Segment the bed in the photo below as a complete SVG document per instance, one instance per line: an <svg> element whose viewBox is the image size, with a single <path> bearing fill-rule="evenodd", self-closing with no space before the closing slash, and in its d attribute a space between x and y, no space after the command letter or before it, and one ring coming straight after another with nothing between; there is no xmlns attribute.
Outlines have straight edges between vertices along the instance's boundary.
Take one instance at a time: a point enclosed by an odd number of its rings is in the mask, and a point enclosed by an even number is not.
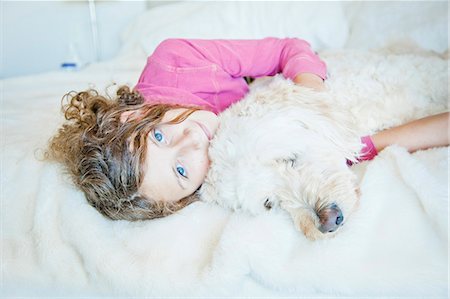
<svg viewBox="0 0 450 299"><path fill-rule="evenodd" d="M308 40L316 51L339 49L356 49L365 50L383 47L404 47L412 45L448 57L448 2L177 2L155 7L145 12L124 30L121 37L123 45L119 55L113 60L90 65L78 72L54 72L2 80L1 135L1 226L2 297L111 296L269 297L288 296L332 297L337 296L423 296L448 297L448 229L435 229L434 222L448 223L448 148L439 148L410 154L398 147L389 148L373 161L354 167L360 176L363 189L362 208L366 217L397 217L404 202L414 200L418 202L416 209L408 213L424 226L416 232L422 237L415 243L408 243L412 234L405 223L405 234L393 237L386 228L377 243L365 242L357 244L347 243L344 233L324 242L309 242L296 231L283 213L275 212L255 218L239 213L232 213L215 205L197 202L170 217L144 222L109 221L89 206L81 193L75 189L59 166L43 160L43 152L48 140L62 122L60 99L67 91L94 88L111 96L120 84L134 85L147 57L161 40L171 37L208 38L251 38L296 36ZM395 260L389 258L382 244L396 240L405 246L398 248L403 258ZM423 197L436 202L438 214L428 214L417 200ZM364 256L364 250L354 251L354 247L377 249L378 256ZM330 248L327 256L315 256L314 251L318 248ZM337 260L340 268L329 269L328 264ZM308 275L311 268L320 269L317 276ZM420 269L435 269L431 273Z"/></svg>

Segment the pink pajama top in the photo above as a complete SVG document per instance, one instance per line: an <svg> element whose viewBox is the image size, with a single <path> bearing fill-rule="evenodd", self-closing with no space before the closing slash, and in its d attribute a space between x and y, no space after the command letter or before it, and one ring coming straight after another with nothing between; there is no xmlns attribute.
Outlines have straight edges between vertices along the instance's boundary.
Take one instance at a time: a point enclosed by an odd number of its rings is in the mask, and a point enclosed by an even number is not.
<svg viewBox="0 0 450 299"><path fill-rule="evenodd" d="M169 39L162 42L148 58L146 65L135 88L149 103L164 103L188 106L198 106L218 114L235 102L243 98L248 91L248 86L243 77L252 77L271 76L281 72L286 78L292 79L300 73L313 73L324 79L326 78L326 65L311 49L309 44L303 40L295 38L267 38L259 40L201 40Z"/></svg>

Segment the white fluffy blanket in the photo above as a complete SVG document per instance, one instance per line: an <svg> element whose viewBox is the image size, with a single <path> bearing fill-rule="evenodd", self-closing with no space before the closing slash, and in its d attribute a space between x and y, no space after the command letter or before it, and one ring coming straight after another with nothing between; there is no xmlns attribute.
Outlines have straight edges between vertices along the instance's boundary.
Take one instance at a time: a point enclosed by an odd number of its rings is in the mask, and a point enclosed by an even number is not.
<svg viewBox="0 0 450 299"><path fill-rule="evenodd" d="M44 147L47 139L57 128L59 96L88 79L94 80L100 89L113 79L123 82L137 78L138 68L123 73L120 63L96 66L78 74L54 74L4 81L5 101L2 110L2 237L1 235L3 296L32 295L93 295L108 294L134 296L277 296L281 295L362 296L446 296L448 292L447 277L448 165L448 148L440 148L409 154L403 148L392 147L385 150L372 162L360 164L353 168L359 177L362 196L359 210L350 218L337 237L329 240L311 242L295 229L286 213L275 210L257 217L227 211L215 205L197 202L169 217L152 221L133 223L107 220L89 206L81 193L74 189L59 167L36 159L36 149ZM355 101L355 109L372 122L371 111L377 105L367 107L368 103ZM98 72L101 67L114 68L121 77L110 77L98 80ZM389 106L402 103L386 103L386 108L379 107L377 119L391 119L397 117L390 113ZM334 74L330 64L331 77L342 78L346 74ZM368 98L377 98L375 93Z"/></svg>

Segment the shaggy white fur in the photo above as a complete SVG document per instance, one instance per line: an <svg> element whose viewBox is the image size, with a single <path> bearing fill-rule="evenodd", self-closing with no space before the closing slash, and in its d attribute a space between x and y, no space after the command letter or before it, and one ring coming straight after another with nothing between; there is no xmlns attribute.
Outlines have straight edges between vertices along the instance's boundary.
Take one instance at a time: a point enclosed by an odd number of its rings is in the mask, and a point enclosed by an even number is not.
<svg viewBox="0 0 450 299"><path fill-rule="evenodd" d="M385 50L384 52L336 52L322 55L330 69L330 78L327 82L327 92L318 92L300 87L280 76L273 79L265 79L253 85L251 91L245 98L220 115L220 126L208 152L212 162L207 178L200 191L203 200L218 203L233 210L243 210L253 215L260 214L275 206L279 206L290 213L296 227L312 240L333 236L357 206L359 195L355 174L346 166L346 160L355 161L361 149L360 136L430 114L445 111L447 102L447 68L444 58L424 52L419 55L403 54Z"/></svg>

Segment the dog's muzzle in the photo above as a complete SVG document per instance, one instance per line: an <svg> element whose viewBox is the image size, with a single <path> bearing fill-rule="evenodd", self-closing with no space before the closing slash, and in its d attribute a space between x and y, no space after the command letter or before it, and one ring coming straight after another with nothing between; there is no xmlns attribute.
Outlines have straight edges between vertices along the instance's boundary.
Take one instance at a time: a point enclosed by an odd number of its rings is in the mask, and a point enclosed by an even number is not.
<svg viewBox="0 0 450 299"><path fill-rule="evenodd" d="M324 208L323 208L316 212L319 218L320 224L321 225L317 228L323 233L330 233L335 231L343 224L344 218L343 214L340 208L335 204L332 204L328 206Z"/></svg>

